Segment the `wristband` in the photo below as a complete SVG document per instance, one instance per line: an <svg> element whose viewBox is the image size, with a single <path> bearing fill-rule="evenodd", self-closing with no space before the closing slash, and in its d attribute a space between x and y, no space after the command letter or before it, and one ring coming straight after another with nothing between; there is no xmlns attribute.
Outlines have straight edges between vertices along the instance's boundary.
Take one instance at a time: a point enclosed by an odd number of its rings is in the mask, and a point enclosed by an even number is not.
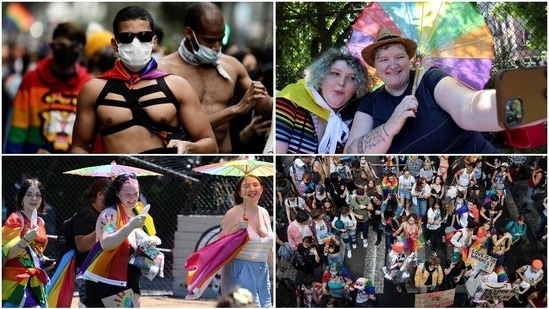
<svg viewBox="0 0 549 309"><path fill-rule="evenodd" d="M24 249L25 249L25 247L20 245L18 241L17 245L19 248Z"/></svg>
<svg viewBox="0 0 549 309"><path fill-rule="evenodd" d="M23 236L22 238L28 243L30 242Z"/></svg>

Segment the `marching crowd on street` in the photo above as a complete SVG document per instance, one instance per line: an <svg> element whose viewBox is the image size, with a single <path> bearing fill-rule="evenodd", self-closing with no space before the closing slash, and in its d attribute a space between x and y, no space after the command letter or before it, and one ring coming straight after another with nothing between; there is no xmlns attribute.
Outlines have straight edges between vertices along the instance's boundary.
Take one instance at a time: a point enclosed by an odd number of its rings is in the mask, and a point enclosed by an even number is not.
<svg viewBox="0 0 549 309"><path fill-rule="evenodd" d="M416 295L454 289L467 292L466 300L454 302L453 306L487 307L546 307L545 257L522 261L509 253L522 247L531 232L536 241L531 245L545 252L546 235L546 157L506 156L466 156L460 157L438 156L297 156L277 158L276 194L277 290L277 307L370 307L403 306L399 297L383 299L384 295ZM483 297L482 283L510 283L513 296L505 301ZM472 251L476 255L492 257L493 267L480 267L470 257ZM369 266L372 250L380 253L374 270L361 272L357 264ZM515 206L512 194L515 184L525 202ZM382 281L374 280L372 276L384 277ZM526 184L519 190L518 183Z"/></svg>

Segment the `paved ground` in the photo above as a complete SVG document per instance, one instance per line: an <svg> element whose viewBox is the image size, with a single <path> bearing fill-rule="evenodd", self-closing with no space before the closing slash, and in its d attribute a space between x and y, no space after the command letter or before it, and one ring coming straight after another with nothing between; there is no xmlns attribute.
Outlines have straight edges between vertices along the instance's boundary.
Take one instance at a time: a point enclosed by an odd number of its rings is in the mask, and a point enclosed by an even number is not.
<svg viewBox="0 0 549 309"><path fill-rule="evenodd" d="M416 288L412 287L403 293L398 293L394 285L385 280L380 269L385 263L385 244L384 239L379 245L375 246L376 235L374 231L370 230L368 238L369 246L363 249L362 240L358 237L358 247L352 251L352 259L345 258L345 265L354 275L368 277L373 281L379 300L380 307L414 307ZM528 235L520 245L513 246L509 253L505 262L505 267L509 273L536 258L541 258L547 266L547 252L546 245L534 239L533 231L536 231L539 224L539 214L542 210L541 201L536 199L536 209L526 215L528 223ZM506 218L517 219L521 206L524 202L527 185L526 180L519 180L508 190L502 223ZM457 286L456 291L456 297L453 307L463 307L467 298L464 286ZM295 270L277 271L278 278L295 278ZM431 254L430 249L428 247L418 250L418 258L420 262ZM446 250L438 250L437 253L443 262L447 256Z"/></svg>
<svg viewBox="0 0 549 309"><path fill-rule="evenodd" d="M175 308L179 307L188 308L212 308L216 307L216 301L194 300L188 300L184 299L165 296L145 296L141 298L141 307L146 308ZM78 297L74 297L72 303L71 308L78 308Z"/></svg>

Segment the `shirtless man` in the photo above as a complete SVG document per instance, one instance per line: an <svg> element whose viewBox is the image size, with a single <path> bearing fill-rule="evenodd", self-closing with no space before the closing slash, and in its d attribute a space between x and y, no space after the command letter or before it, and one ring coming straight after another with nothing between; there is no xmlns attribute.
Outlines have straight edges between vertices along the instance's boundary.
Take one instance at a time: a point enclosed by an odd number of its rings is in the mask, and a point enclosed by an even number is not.
<svg viewBox="0 0 549 309"><path fill-rule="evenodd" d="M157 38L152 31L154 24L153 19L147 11L137 6L129 6L118 12L113 22L115 38L111 39L111 45L121 58L115 63L115 68L92 80L85 84L78 97L77 110L72 148L72 153L88 153L92 151L92 146L99 130L101 134L103 153L117 153L166 152L170 149L179 153L218 153L213 131L201 106L195 91L188 82L181 77L157 70L155 61L151 56L153 46L157 44ZM188 139L182 136L186 132ZM139 104L131 104L137 100Z"/></svg>
<svg viewBox="0 0 549 309"><path fill-rule="evenodd" d="M184 37L177 51L160 59L159 64L160 69L180 76L188 80L197 93L203 109L207 115L215 134L220 153L232 153L232 148L230 138L230 120L240 115L246 114L250 109L254 108L257 114L262 116L264 120L272 118L273 106L272 100L262 82L252 81L243 65L235 58L227 55L221 54L222 40L225 34L225 24L221 10L215 4L202 2L191 5L188 9L185 18ZM239 103L230 106L230 101L234 96L242 98Z"/></svg>

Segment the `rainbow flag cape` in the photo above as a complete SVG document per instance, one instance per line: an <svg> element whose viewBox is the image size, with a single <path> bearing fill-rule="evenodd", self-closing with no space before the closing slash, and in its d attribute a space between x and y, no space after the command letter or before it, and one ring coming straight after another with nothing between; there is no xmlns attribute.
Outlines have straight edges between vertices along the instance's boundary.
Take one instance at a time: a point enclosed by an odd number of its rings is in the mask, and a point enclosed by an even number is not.
<svg viewBox="0 0 549 309"><path fill-rule="evenodd" d="M75 251L73 248L63 255L51 280L49 285L46 286L46 293L48 301L48 305L51 307L58 308L60 307L67 308L71 306L75 285Z"/></svg>
<svg viewBox="0 0 549 309"><path fill-rule="evenodd" d="M242 229L235 233L227 235L200 249L189 256L185 264L185 268L188 272L187 277L187 286L188 294L185 299L198 299L208 286L208 284L216 273L225 265L235 257L249 240L247 229Z"/></svg>

